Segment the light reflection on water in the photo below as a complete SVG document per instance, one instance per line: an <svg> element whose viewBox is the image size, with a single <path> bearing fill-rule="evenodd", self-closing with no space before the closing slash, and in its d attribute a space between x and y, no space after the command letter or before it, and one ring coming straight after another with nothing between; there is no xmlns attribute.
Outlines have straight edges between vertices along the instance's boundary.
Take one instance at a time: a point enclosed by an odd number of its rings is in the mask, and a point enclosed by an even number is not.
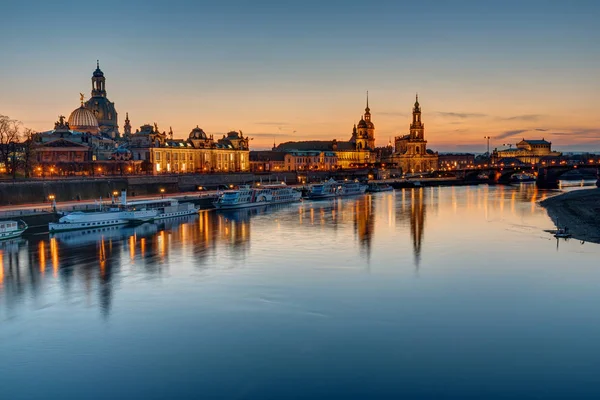
<svg viewBox="0 0 600 400"><path fill-rule="evenodd" d="M413 398L482 396L486 398L509 398L526 393L552 397L595 396L599 389L592 385L600 352L596 343L600 328L600 319L592 306L600 301L600 271L596 268L600 246L571 240L558 243L545 231L554 226L537 202L554 193L537 191L534 184L515 187L487 186L408 189L351 198L219 213L210 212L157 224L30 237L0 245L0 393L7 398L177 398L265 398L308 397L326 393L352 398L383 398L404 394Z"/></svg>

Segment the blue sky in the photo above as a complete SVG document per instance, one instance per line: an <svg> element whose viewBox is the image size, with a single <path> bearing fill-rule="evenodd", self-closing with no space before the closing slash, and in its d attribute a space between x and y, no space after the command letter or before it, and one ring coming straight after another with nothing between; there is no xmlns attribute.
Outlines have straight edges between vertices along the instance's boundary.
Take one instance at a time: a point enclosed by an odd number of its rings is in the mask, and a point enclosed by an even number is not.
<svg viewBox="0 0 600 400"><path fill-rule="evenodd" d="M441 150L476 150L484 147L483 136L493 136L492 146L542 134L566 150L600 148L600 120L595 109L600 102L598 73L600 33L600 4L592 1L281 1L11 2L3 4L2 12L11 16L0 25L1 70L0 79L0 112L38 130L49 129L59 114L67 115L78 106L78 92L89 94L96 58L106 74L108 97L116 103L121 125L127 110L135 127L151 121L168 131L168 125L182 138L197 124L215 135L237 128L254 137L253 147L267 147L270 143L303 138L346 138L363 111L365 91L369 90L378 146L407 130L415 91L420 93L429 146Z"/></svg>

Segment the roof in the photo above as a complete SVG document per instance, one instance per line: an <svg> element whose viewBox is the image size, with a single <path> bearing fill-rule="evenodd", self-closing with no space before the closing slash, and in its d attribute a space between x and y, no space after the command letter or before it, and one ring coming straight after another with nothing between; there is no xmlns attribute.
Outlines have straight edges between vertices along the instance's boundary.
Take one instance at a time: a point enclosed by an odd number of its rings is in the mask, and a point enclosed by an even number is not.
<svg viewBox="0 0 600 400"><path fill-rule="evenodd" d="M250 151L250 161L284 161L285 152L275 151Z"/></svg>
<svg viewBox="0 0 600 400"><path fill-rule="evenodd" d="M319 150L323 151L328 150L330 151L333 150L333 141L330 140L326 141L311 140L313 141L303 141L285 142L280 144L276 147L276 151L288 151ZM338 142L338 146L342 142Z"/></svg>
<svg viewBox="0 0 600 400"><path fill-rule="evenodd" d="M521 141L530 144L536 145L537 144L545 144L549 145L552 143L544 140L546 139L536 140L528 140L524 139Z"/></svg>

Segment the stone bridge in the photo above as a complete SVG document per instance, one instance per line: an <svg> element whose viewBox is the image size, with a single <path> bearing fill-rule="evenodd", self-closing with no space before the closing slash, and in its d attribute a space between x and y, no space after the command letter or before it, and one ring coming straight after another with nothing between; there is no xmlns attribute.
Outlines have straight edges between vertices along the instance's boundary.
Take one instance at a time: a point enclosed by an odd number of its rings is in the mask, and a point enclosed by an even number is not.
<svg viewBox="0 0 600 400"><path fill-rule="evenodd" d="M521 166L495 166L469 169L456 171L456 176L467 181L472 181L480 179L482 175L488 176L488 181L493 183L506 184L510 183L513 174L524 173L532 174L536 176L536 184L538 188L547 189L554 189L559 187L559 180L561 176L570 171L577 170L586 175L593 175L600 179L600 167L597 165L588 165L584 164L572 165L561 164L557 165Z"/></svg>

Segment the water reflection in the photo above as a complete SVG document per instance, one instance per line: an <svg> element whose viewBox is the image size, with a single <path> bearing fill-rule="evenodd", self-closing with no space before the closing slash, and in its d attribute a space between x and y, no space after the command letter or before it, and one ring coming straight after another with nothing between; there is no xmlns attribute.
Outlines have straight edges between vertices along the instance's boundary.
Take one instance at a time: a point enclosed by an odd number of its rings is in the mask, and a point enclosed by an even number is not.
<svg viewBox="0 0 600 400"><path fill-rule="evenodd" d="M402 252L411 252L414 266L419 271L428 243L439 244L451 239L458 232L465 236L478 229L481 223L511 220L515 229L526 230L532 216L548 223L545 213L536 203L553 192L539 192L533 184L516 187L497 186L404 189L395 192L274 207L266 207L226 212L203 212L198 215L132 227L111 227L28 237L0 243L0 308L7 310L5 317L13 317L24 304L43 304L45 296L57 289L68 302L82 302L89 307L98 307L104 317L110 316L115 293L122 281L131 277L163 278L185 266L201 271L219 268L235 268L245 265L255 243L263 246L275 235L287 235L294 238L286 243L287 249L276 249L283 255L295 247L311 248L315 239L317 248L326 248L335 242L343 255L356 251L364 261L370 262L373 255L403 256ZM352 236L354 245L346 240Z"/></svg>

